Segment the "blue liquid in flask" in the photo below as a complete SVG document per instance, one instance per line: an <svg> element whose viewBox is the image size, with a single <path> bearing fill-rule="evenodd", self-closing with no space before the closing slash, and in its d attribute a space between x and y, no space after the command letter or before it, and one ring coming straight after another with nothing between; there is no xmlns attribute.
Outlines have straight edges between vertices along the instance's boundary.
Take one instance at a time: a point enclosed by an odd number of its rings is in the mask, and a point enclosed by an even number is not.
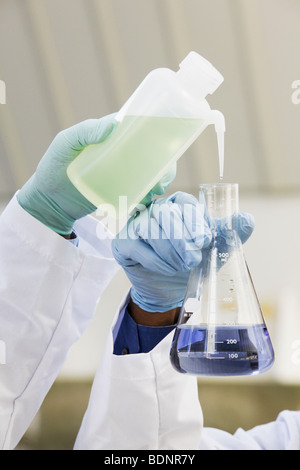
<svg viewBox="0 0 300 470"><path fill-rule="evenodd" d="M187 373L196 375L219 376L252 375L264 372L270 368L274 361L274 353L267 329L264 323L259 325L243 326L215 326L210 332L207 327L182 325L178 326L175 332L170 353L171 363L176 370L182 373ZM213 330L213 348L208 347L209 337L211 337Z"/></svg>

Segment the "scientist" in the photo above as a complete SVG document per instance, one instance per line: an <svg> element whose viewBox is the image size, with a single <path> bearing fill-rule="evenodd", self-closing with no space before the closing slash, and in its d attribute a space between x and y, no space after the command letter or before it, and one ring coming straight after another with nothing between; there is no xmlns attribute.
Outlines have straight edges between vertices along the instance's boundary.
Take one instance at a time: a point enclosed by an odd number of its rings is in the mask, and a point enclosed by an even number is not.
<svg viewBox="0 0 300 470"><path fill-rule="evenodd" d="M240 429L234 435L215 429L204 428L196 377L177 373L170 364L169 353L174 325L184 294L190 267L200 262L211 239L210 230L195 198L180 192L157 201L131 220L115 240L96 219L88 216L96 209L72 185L66 175L66 168L86 145L103 141L114 129L114 115L97 120L88 120L59 133L53 141L40 162L35 173L8 204L0 218L0 339L6 350L5 363L0 364L0 449L13 449L22 437L38 410L58 374L71 346L80 336L91 320L100 296L121 265L132 283L131 289L117 312L102 359L95 377L88 406L75 443L75 449L300 449L300 412L283 411L275 421L246 432ZM241 239L245 242L254 228L251 215L238 214L237 225ZM153 189L153 193L162 195L174 176L172 171ZM192 207L191 217L182 215L185 203ZM196 213L198 228L193 229L194 217ZM165 230L172 219L172 230ZM152 232L149 237L149 219Z"/></svg>

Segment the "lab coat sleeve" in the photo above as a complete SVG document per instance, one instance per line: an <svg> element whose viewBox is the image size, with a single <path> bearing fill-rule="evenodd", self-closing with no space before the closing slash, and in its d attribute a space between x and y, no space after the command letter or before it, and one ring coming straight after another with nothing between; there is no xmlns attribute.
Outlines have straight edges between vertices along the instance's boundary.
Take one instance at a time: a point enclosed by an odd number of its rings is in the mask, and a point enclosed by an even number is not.
<svg viewBox="0 0 300 470"><path fill-rule="evenodd" d="M300 450L300 411L293 411L285 410L280 413L275 421L254 427L253 429L246 431L242 429L238 429L234 435L221 430L210 428L204 428L200 444L203 449L208 442L212 448L223 450Z"/></svg>
<svg viewBox="0 0 300 470"><path fill-rule="evenodd" d="M111 252L111 236L91 217L86 217L77 223L76 230L81 240L78 248L42 224L21 208L15 196L2 214L0 220L0 449L11 449L16 446L38 410L45 396L58 374L71 346L80 336L85 329L93 315L96 304L101 294L118 269Z"/></svg>

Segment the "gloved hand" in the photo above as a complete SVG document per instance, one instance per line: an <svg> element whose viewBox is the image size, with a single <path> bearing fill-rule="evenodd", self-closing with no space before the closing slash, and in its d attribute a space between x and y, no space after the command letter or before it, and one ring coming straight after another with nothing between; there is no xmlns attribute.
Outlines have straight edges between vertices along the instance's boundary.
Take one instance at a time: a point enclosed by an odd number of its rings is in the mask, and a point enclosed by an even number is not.
<svg viewBox="0 0 300 470"><path fill-rule="evenodd" d="M177 163L175 163L169 170L159 181L145 197L140 202L141 206L142 205L148 206L151 203L152 199L155 195L163 195L168 187L175 178L176 174L177 167Z"/></svg>
<svg viewBox="0 0 300 470"><path fill-rule="evenodd" d="M17 196L19 204L34 217L59 234L66 235L72 233L72 228L75 221L80 218L95 211L96 207L85 198L74 186L69 179L66 172L68 166L87 145L98 143L106 139L115 127L116 122L113 114L99 119L89 119L58 133L50 145L37 167L36 171L21 189Z"/></svg>
<svg viewBox="0 0 300 470"><path fill-rule="evenodd" d="M62 235L71 235L73 225L76 220L95 211L96 207L85 198L75 187L68 178L66 171L69 165L87 145L102 142L110 135L116 124L113 113L112 114L99 119L90 119L77 124L57 134L39 164L34 174L21 189L17 196L18 202L24 209L41 222L56 232ZM141 202L145 205L149 204L154 194L162 194L175 177L176 169L176 164L148 194Z"/></svg>
<svg viewBox="0 0 300 470"><path fill-rule="evenodd" d="M177 192L171 196L154 201L147 209L131 218L123 229L113 241L112 246L114 256L116 260L123 268L132 285L131 290L132 301L142 309L148 312L166 312L182 305L188 280L190 269L200 263L212 239L212 233L203 206L191 195L181 192ZM243 243L248 239L254 228L254 220L250 214L239 213L236 217L235 223L236 229ZM221 219L218 224L222 233L227 228Z"/></svg>

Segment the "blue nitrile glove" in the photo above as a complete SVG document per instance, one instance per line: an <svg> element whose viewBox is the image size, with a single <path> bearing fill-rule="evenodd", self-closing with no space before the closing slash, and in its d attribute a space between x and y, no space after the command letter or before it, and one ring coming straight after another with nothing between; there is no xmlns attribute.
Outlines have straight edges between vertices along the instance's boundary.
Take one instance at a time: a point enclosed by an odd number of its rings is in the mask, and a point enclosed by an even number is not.
<svg viewBox="0 0 300 470"><path fill-rule="evenodd" d="M218 270L223 266L225 261L229 260L232 250L237 248L238 244L238 237L241 243L245 243L253 232L254 226L254 219L252 215L248 213L243 213L242 212L233 215L229 220L228 217L220 218L213 218L209 219L206 215L206 220L209 226L214 233L214 240L212 244L216 250L216 259L217 261L216 266ZM203 275L206 276L206 269L210 269L209 262L201 266L204 268ZM230 256L227 259L227 254ZM223 255L226 256L224 259Z"/></svg>
<svg viewBox="0 0 300 470"><path fill-rule="evenodd" d="M134 303L147 312L164 312L181 306L185 295L190 269L200 263L212 239L212 234L204 212L205 208L191 195L181 192L177 192L171 196L154 201L148 208L130 219L127 224L113 241L112 246L115 259L123 268L132 285L131 290L131 297ZM250 214L240 213L236 217L236 228L243 243L248 239L254 228L253 218ZM218 225L222 226L221 219Z"/></svg>

